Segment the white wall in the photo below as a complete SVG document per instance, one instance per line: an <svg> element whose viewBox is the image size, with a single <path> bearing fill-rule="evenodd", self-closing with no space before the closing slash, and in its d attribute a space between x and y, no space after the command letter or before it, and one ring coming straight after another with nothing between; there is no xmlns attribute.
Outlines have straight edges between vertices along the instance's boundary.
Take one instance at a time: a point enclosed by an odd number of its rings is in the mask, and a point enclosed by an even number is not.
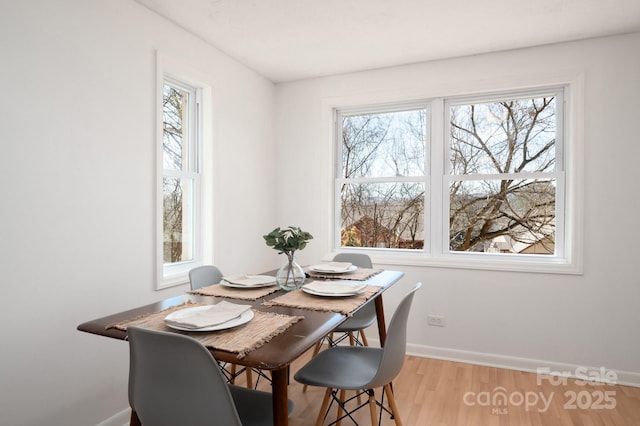
<svg viewBox="0 0 640 426"><path fill-rule="evenodd" d="M257 271L277 266L277 255L264 244L261 236L275 226L275 211L272 206L273 165L274 84L130 0L28 0L0 2L0 129L0 182L0 262L2 305L0 312L0 425L83 426L97 424L127 407L128 347L125 343L76 331L81 322L172 296L185 290L186 286L154 292L154 237L155 51L182 58L188 65L209 75L214 97L215 167L213 227L215 232L214 261L229 273L248 267Z"/></svg>
<svg viewBox="0 0 640 426"><path fill-rule="evenodd" d="M574 76L584 79L584 197L583 209L584 275L565 275L480 271L431 267L381 265L405 270L403 285L391 290L385 305L391 310L403 291L416 281L424 281L425 287L417 294L410 321L409 338L412 353L528 369L548 366L556 368L603 367L618 372L621 381L640 383L640 317L637 313L640 299L640 280L638 276L637 243L640 237L636 218L638 194L637 182L640 151L637 126L640 115L640 34L418 64L277 85L277 124L278 158L284 162L301 164L300 170L280 167L277 184L280 209L277 214L286 222L304 216L303 225L317 237L303 253L307 260L319 257L331 250L328 226L332 206L331 134L326 106L351 99L375 101L440 96L517 87L521 84ZM427 313L437 313L446 317L446 328L426 327Z"/></svg>

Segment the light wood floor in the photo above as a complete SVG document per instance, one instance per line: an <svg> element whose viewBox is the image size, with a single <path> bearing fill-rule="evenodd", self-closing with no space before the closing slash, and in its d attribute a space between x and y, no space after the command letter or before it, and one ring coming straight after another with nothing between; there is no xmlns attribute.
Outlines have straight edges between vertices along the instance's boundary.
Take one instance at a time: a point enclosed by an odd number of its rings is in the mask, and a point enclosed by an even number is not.
<svg viewBox="0 0 640 426"><path fill-rule="evenodd" d="M393 384L403 426L553 426L557 425L594 426L640 426L640 388L594 384L590 384L569 379L562 385L541 378L538 374L411 356L407 356L402 371ZM303 393L301 385L293 380L293 373L310 358L309 352L292 366L291 381L288 394L296 406L288 421L291 426L307 426L315 423L325 389L310 387ZM354 416L361 425L370 425L369 412L366 406ZM395 425L386 413L383 417L382 425ZM268 382L261 380L258 388L269 390ZM325 423L336 416L334 409ZM344 419L342 425L354 424L348 419ZM506 396L506 405L499 399L501 395Z"/></svg>

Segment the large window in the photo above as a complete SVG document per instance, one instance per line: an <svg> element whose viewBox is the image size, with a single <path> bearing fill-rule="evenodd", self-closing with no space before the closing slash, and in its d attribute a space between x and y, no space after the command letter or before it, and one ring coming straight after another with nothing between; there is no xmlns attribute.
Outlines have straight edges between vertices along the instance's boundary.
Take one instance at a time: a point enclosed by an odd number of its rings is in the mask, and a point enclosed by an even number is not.
<svg viewBox="0 0 640 426"><path fill-rule="evenodd" d="M556 264L567 263L565 155L565 87L480 96L430 99L420 103L400 104L337 109L336 192L336 249L376 250L380 253L396 253L427 258L454 259L461 256L467 261L496 263L522 262Z"/></svg>

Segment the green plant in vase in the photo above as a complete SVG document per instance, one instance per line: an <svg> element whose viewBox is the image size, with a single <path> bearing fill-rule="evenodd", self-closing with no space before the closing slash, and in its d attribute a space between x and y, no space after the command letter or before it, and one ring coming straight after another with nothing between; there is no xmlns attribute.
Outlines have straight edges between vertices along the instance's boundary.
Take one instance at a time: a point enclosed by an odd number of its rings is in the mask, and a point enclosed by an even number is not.
<svg viewBox="0 0 640 426"><path fill-rule="evenodd" d="M309 240L313 239L312 235L298 227L292 226L284 228L278 227L268 234L263 236L267 245L268 246L278 250L279 254L286 254L288 262L279 269L276 275L276 281L281 288L288 291L300 288L303 284L305 280L305 274L302 268L295 260L295 252L305 248Z"/></svg>

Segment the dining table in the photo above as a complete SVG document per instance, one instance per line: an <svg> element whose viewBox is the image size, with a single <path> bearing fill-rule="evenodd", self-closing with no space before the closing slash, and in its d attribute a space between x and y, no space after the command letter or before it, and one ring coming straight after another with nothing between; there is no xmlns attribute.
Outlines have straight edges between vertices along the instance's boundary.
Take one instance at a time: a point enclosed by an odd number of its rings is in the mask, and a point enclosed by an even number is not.
<svg viewBox="0 0 640 426"><path fill-rule="evenodd" d="M76 328L81 331L101 336L127 341L126 327L118 326L128 322L160 315L187 304L215 304L223 300L250 304L252 310L261 315L276 315L280 317L290 317L294 319L279 334L272 336L258 347L241 354L205 344L217 361L267 371L271 374L273 410L273 424L279 426L287 426L289 413L288 397L289 367L297 359L364 305L363 303L348 313L330 310L333 303L338 303L339 298L325 297L322 302L326 309L308 309L303 306L293 305L278 302L289 296L295 295L275 287L272 293L254 300L234 300L233 297L210 296L205 293L190 291L180 295L121 312L84 322ZM380 345L384 345L386 337L386 327L382 294L401 279L405 274L400 271L378 269L361 281L371 289L370 296L365 303L375 303ZM141 425L140 421L132 406L130 425ZM186 334L199 336L210 335L215 338L216 331L208 332L193 331ZM327 278L311 276L306 279L305 284ZM276 271L269 271L261 274L275 276Z"/></svg>

